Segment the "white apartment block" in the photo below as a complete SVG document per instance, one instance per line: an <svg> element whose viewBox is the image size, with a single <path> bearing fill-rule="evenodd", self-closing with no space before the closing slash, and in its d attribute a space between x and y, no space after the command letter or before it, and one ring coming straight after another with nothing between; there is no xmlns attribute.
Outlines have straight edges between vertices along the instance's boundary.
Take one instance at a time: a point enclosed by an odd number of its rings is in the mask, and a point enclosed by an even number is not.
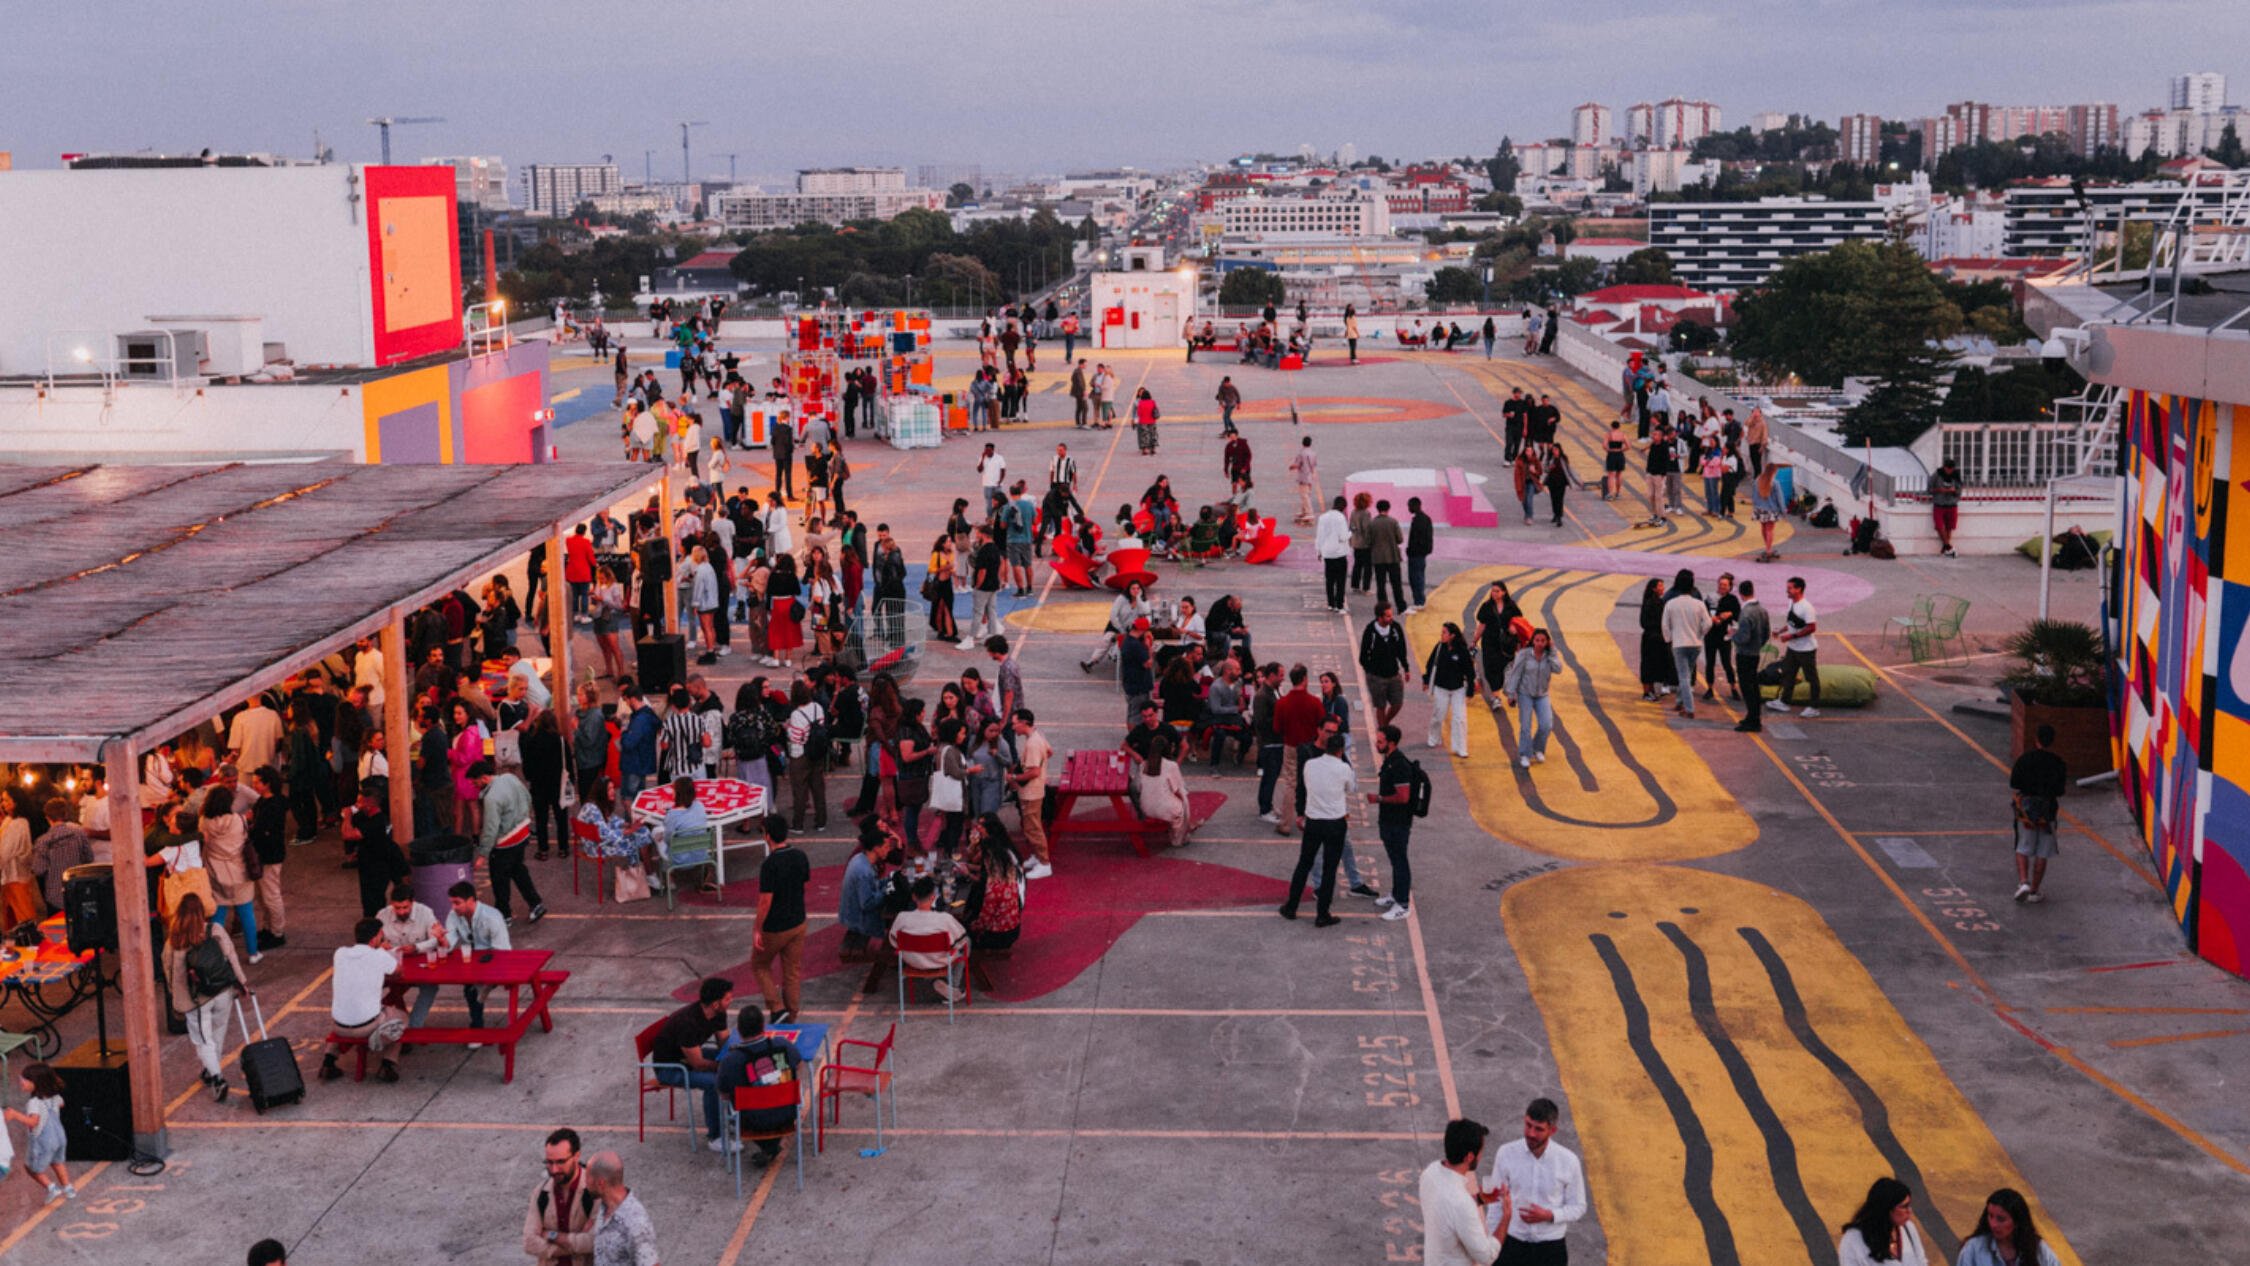
<svg viewBox="0 0 2250 1266"><path fill-rule="evenodd" d="M1675 97L1661 102L1655 107L1653 144L1663 148L1687 148L1703 137L1720 130L1720 110L1714 103L1701 100L1691 101Z"/></svg>
<svg viewBox="0 0 2250 1266"><path fill-rule="evenodd" d="M1599 148L1607 144L1610 136L1611 112L1607 107L1598 103L1588 102L1575 107L1572 112L1572 142L1574 146Z"/></svg>
<svg viewBox="0 0 2250 1266"><path fill-rule="evenodd" d="M1647 143L1654 141L1656 126L1655 119L1657 107L1651 103L1641 102L1628 107L1623 138L1629 143L1636 142Z"/></svg>
<svg viewBox="0 0 2250 1266"><path fill-rule="evenodd" d="M2123 130L2125 152L2136 157L2152 148L2161 157L2193 156L2220 145L2226 126L2235 125L2239 137L2250 143L2250 113L2239 107L2226 106L2210 113L2178 109L2146 111L2126 121Z"/></svg>
<svg viewBox="0 0 2250 1266"><path fill-rule="evenodd" d="M623 188L617 166L612 163L597 164L530 164L524 171L527 209L534 215L568 216L579 203L599 194L617 193Z"/></svg>
<svg viewBox="0 0 2250 1266"><path fill-rule="evenodd" d="M1680 283L1704 291L1736 290L1757 285L1790 258L1827 250L1849 240L1882 241L1887 233L1887 209L1879 202L1840 202L1815 199L1775 198L1755 202L1683 203L1656 202L1650 205L1649 245L1668 252Z"/></svg>
<svg viewBox="0 0 2250 1266"><path fill-rule="evenodd" d="M2086 246L2089 207L2096 232L2110 237L2120 219L2162 218L2171 215L2185 197L2216 210L2222 205L2225 192L2223 186L2193 187L2167 181L2085 186L2082 201L2065 180L2013 186L2004 195L2005 218L2003 256L2010 258L2065 258L2077 256Z"/></svg>
<svg viewBox="0 0 2250 1266"><path fill-rule="evenodd" d="M452 166L457 174L457 204L464 207L474 205L490 211L504 211L512 209L507 186L508 177L506 163L499 157L470 156L422 158L422 166Z"/></svg>
<svg viewBox="0 0 2250 1266"><path fill-rule="evenodd" d="M1881 118L1866 114L1844 115L1839 124L1838 158L1844 162L1863 165L1877 162L1881 146Z"/></svg>
<svg viewBox="0 0 2250 1266"><path fill-rule="evenodd" d="M1935 195L1913 242L1925 259L1961 258L1988 259L2001 257L2005 248L2006 211L2003 199L1972 194L1963 198Z"/></svg>
<svg viewBox="0 0 2250 1266"><path fill-rule="evenodd" d="M2197 72L2174 77L2170 82L2169 104L2172 109L2203 113L2215 113L2227 104L2227 78L2222 72Z"/></svg>
<svg viewBox="0 0 2250 1266"><path fill-rule="evenodd" d="M1768 131L1782 130L1787 127L1790 115L1784 112L1774 111L1760 111L1750 116L1749 125L1753 134L1761 134Z"/></svg>
<svg viewBox="0 0 2250 1266"><path fill-rule="evenodd" d="M845 195L870 194L904 190L908 188L904 168L877 168L844 167L800 170L796 175L797 193L813 195Z"/></svg>
<svg viewBox="0 0 2250 1266"><path fill-rule="evenodd" d="M1707 165L1689 162L1689 150L1681 148L1648 148L1630 152L1628 173L1637 197L1645 197L1652 193L1677 191L1704 178L1709 170Z"/></svg>
<svg viewBox="0 0 2250 1266"><path fill-rule="evenodd" d="M1391 215L1385 199L1351 190L1346 196L1328 195L1308 198L1252 197L1228 200L1217 207L1225 235L1231 238L1296 239L1350 237L1387 237L1391 231Z"/></svg>
<svg viewBox="0 0 2250 1266"><path fill-rule="evenodd" d="M799 223L814 222L837 225L864 220L889 220L910 209L944 210L946 194L939 190L901 187L869 191L825 193L804 192L768 193L755 190L732 190L712 196L708 212L730 229L761 230L791 227Z"/></svg>

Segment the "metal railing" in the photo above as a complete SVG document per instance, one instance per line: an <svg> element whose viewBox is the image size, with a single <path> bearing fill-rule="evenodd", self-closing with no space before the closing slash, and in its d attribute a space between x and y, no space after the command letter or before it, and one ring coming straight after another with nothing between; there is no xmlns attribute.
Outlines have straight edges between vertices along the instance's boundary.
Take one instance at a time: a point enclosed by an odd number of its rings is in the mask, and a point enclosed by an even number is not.
<svg viewBox="0 0 2250 1266"><path fill-rule="evenodd" d="M1958 465L1964 484L1971 488L2018 489L2044 488L2051 480L2087 473L2081 469L2081 426L2068 422L1941 423L1940 433L1942 457Z"/></svg>

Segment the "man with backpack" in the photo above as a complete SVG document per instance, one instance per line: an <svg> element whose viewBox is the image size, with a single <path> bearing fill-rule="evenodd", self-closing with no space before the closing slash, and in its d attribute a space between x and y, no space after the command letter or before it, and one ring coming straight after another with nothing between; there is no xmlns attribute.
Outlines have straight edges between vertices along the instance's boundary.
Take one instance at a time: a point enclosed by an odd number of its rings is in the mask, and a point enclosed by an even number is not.
<svg viewBox="0 0 2250 1266"><path fill-rule="evenodd" d="M1375 751L1381 759L1378 771L1378 790L1368 794L1368 802L1377 806L1377 830L1390 864L1393 882L1391 893L1378 899L1377 904L1386 908L1383 918L1388 921L1401 921L1409 915L1412 884L1408 847L1414 818L1427 815L1431 797L1431 782L1419 763L1407 758L1400 749L1403 735L1397 725L1384 725L1375 733Z"/></svg>
<svg viewBox="0 0 2250 1266"><path fill-rule="evenodd" d="M539 1266L592 1266L596 1198L580 1160L581 1140L576 1131L564 1126L546 1136L544 1152L544 1178L532 1194L523 1229L523 1250Z"/></svg>

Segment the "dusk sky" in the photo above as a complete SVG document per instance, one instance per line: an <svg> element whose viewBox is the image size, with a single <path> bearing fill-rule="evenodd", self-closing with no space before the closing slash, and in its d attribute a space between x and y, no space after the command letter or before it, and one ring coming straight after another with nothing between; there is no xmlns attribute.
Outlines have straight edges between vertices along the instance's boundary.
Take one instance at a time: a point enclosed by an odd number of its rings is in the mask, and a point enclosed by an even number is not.
<svg viewBox="0 0 2250 1266"><path fill-rule="evenodd" d="M743 179L779 182L801 165L967 163L1015 175L1119 164L1158 166L1310 144L1394 157L1489 153L1504 133L1521 140L1566 132L1570 106L1592 98L1615 108L1677 94L1717 101L1730 128L1763 110L1922 116L1962 98L2014 105L2112 101L2128 112L2162 104L2169 76L2194 69L2229 73L2234 101L2250 93L2250 5L2241 0L1777 0L1380 3L1369 0L1148 0L1099 6L1068 0L837 0L824 4L658 6L613 0L409 0L183 5L128 2L96 5L12 5L0 51L0 143L20 167L54 167L62 151L265 151L308 156L315 128L344 162L377 158L371 115L439 115L448 122L397 131L394 157L495 153L511 164L615 160L636 180L650 148L659 179L680 175L679 121L709 120L694 136L697 176L725 176L731 151Z"/></svg>

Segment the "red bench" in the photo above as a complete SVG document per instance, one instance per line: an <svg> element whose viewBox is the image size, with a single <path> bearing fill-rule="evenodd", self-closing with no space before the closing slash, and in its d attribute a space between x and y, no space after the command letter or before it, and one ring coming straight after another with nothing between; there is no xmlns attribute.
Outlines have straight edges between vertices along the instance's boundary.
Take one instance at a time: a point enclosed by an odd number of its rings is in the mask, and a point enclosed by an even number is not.
<svg viewBox="0 0 2250 1266"><path fill-rule="evenodd" d="M426 1046L442 1045L491 1046L500 1050L504 1061L504 1082L512 1082L516 1048L535 1018L544 1031L552 1032L553 1023L549 1009L550 1000L571 975L567 970L549 969L536 972L532 978L530 1006L519 1007L512 989L510 995L511 1019L501 1027L431 1026L405 1029L400 1039L401 1045ZM354 1081L364 1081L367 1052L367 1036L329 1033L329 1043L355 1051Z"/></svg>
<svg viewBox="0 0 2250 1266"><path fill-rule="evenodd" d="M1169 824L1140 816L1128 796L1129 778L1122 754L1114 749L1072 751L1053 790L1056 816L1048 829L1050 839L1059 845L1068 835L1124 834L1141 857L1151 856L1144 836L1153 832L1160 840L1169 838ZM1108 799L1114 816L1099 818L1073 818L1073 810L1082 796Z"/></svg>

